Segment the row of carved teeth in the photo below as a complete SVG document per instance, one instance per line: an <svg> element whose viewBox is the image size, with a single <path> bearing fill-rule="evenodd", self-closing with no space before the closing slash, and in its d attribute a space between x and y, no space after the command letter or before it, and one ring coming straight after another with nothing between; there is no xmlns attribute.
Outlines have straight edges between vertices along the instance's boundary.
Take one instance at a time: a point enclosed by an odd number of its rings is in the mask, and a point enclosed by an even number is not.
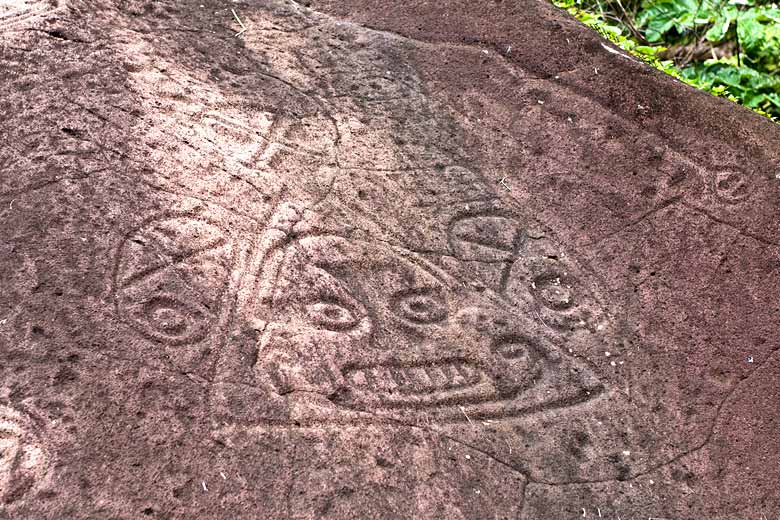
<svg viewBox="0 0 780 520"><path fill-rule="evenodd" d="M369 367L347 370L346 375L349 382L356 386L379 392L418 393L452 390L477 384L483 380L484 376L481 370L465 362L455 362L427 366L381 366Z"/></svg>

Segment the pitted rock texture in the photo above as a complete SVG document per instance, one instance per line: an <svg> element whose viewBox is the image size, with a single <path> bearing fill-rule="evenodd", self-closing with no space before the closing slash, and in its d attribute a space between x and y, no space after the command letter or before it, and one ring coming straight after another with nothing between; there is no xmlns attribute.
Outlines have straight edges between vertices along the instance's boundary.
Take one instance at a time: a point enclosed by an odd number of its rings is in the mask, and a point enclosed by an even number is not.
<svg viewBox="0 0 780 520"><path fill-rule="evenodd" d="M780 510L777 325L780 242L777 218L780 129L749 112L686 87L626 56L546 2L409 2L358 0L187 2L0 0L0 277L0 519L33 518L489 518L552 519L579 518L772 519Z"/></svg>

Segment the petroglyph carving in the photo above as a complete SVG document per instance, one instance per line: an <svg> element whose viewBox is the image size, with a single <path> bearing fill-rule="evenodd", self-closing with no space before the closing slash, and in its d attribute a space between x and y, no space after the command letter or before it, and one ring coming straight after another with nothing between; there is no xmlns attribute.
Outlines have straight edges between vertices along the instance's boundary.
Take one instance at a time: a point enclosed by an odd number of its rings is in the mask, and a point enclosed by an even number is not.
<svg viewBox="0 0 780 520"><path fill-rule="evenodd" d="M729 203L737 203L742 201L749 197L752 191L750 181L742 172L736 171L724 171L716 174L713 179L712 184L715 193L720 200Z"/></svg>
<svg viewBox="0 0 780 520"><path fill-rule="evenodd" d="M521 254L508 271L505 292L516 303L523 303L534 310L546 324L562 331L571 331L582 328L592 331L602 330L606 326L608 319L607 312L604 305L596 294L596 289L593 283L587 283L585 271L560 246L546 239L528 240Z"/></svg>
<svg viewBox="0 0 780 520"><path fill-rule="evenodd" d="M409 250L310 230L312 213L292 204L282 204L268 221L244 270L235 259L241 242L251 243L250 237L232 239L214 222L194 216L169 216L151 220L127 236L120 248L115 277L117 313L145 338L162 345L179 364L191 363L208 348L220 350L219 370L230 371L248 360L253 366L252 384L266 389L274 399L300 391L325 397L334 421L366 412L391 418L414 414L442 422L463 421L467 417L504 418L572 405L597 397L604 387L592 368L565 354L566 337L551 330L549 324L561 325L563 317L543 325L533 304L510 302L495 291L471 291L455 278ZM579 307L556 293L564 289L573 294L574 273L559 273L546 264L546 249L524 243L530 240L511 217L477 216L452 227L467 256L496 249L515 258L521 250L523 263L507 261L508 291L525 282L538 285L529 297L566 318ZM224 340L227 322L219 316L234 315L257 331L256 344L242 362L224 357L239 356L236 349L209 344ZM244 288L238 298L223 297L233 278L247 279L233 283ZM217 374L221 381L233 380L228 372Z"/></svg>
<svg viewBox="0 0 780 520"><path fill-rule="evenodd" d="M261 112L250 115L244 114L234 114L224 111L207 111L201 118L201 132L206 140L216 144L225 157L249 168L262 169L272 168L283 157L289 155L313 158L326 162L331 147L332 133L331 123L323 117L313 114L301 118L282 113Z"/></svg>
<svg viewBox="0 0 780 520"><path fill-rule="evenodd" d="M41 439L37 437L35 426L27 416L8 406L0 404L0 513L3 505L13 504L24 497L28 496L45 483L51 464L49 453L43 445Z"/></svg>
<svg viewBox="0 0 780 520"><path fill-rule="evenodd" d="M264 273L275 273L273 279L263 280L273 287L257 311L265 324L255 373L281 396L300 391L328 396L329 402L342 410L366 411L390 417L413 414L425 415L443 421L465 421L464 411L471 417L508 417L575 404L597 396L603 387L591 369L564 355L555 337L530 315L515 314L500 296L491 292L476 293L465 289L460 282L408 251L333 235L297 235L292 233L285 240L280 238L266 256L274 266L265 265Z"/></svg>
<svg viewBox="0 0 780 520"><path fill-rule="evenodd" d="M482 215L469 215L455 219L450 229L450 245L456 257L466 260L475 260L491 262L507 262L513 259L518 247L518 240L522 238L521 231L515 222L508 218L502 216Z"/></svg>
<svg viewBox="0 0 780 520"><path fill-rule="evenodd" d="M225 151L226 155L230 154L243 164L249 163L253 158L262 153L263 149L267 147L264 136L270 133L273 123L274 115L266 112L260 113L250 120L244 121L229 116L219 111L209 111L203 115L202 120L204 137L215 143Z"/></svg>
<svg viewBox="0 0 780 520"><path fill-rule="evenodd" d="M451 252L457 257L464 260L502 264L501 286L496 288L515 304L520 305L521 312L530 312L537 315L547 325L563 332L581 328L595 330L604 326L605 309L596 296L593 284L588 285L585 280L584 270L557 244L543 233L530 231L517 218L504 214L497 214L491 209L486 209L482 212L470 213L455 218L450 226L449 237Z"/></svg>
<svg viewBox="0 0 780 520"><path fill-rule="evenodd" d="M219 313L226 281L232 269L234 249L217 225L208 221L190 217L172 217L150 222L126 238L120 250L115 279L117 312L140 333L149 339L171 345L181 345L195 343L203 339Z"/></svg>

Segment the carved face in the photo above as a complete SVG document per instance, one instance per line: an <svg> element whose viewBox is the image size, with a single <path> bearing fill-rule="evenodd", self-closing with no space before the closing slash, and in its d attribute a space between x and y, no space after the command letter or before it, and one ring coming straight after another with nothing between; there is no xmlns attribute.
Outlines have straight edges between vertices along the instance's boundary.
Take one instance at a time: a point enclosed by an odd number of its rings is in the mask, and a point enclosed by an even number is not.
<svg viewBox="0 0 780 520"><path fill-rule="evenodd" d="M240 230L239 226L222 215L219 221L193 214L165 216L148 221L139 228L127 235L120 248L114 275L114 291L117 314L141 337L124 347L136 355L163 359L175 365L178 370L192 372L207 377L217 342L215 336L220 330L227 308L225 301L229 291L231 274L235 271L240 245L230 233L232 229Z"/></svg>
<svg viewBox="0 0 780 520"><path fill-rule="evenodd" d="M454 218L449 233L450 250L453 256L472 265L479 264L477 272L462 273L465 278L475 278L505 295L514 305L518 312L534 315L548 327L568 337L578 334L582 337L610 326L610 321L593 284L588 284L584 271L555 241L541 232L531 232L514 217L495 213L487 206Z"/></svg>
<svg viewBox="0 0 780 520"><path fill-rule="evenodd" d="M578 337L564 335L550 325L560 325L516 298L509 299L490 289L471 290L416 254L398 248L331 235L294 236L292 230L301 214L291 207L279 209L258 242L247 240L250 230L192 215L157 218L128 235L121 248L114 277L117 311L143 339L151 341L177 369L224 381L239 380L265 388L272 396L319 395L326 406L350 414L364 411L392 418L413 416L446 422L519 416L579 403L596 396L604 388L588 367L567 353ZM565 316L570 309L567 294L558 298L567 281L548 280L530 259L516 261L513 271L523 266L537 274L534 298L551 298L550 307ZM225 331L233 323L246 323L260 332L250 349L233 349L236 338ZM252 367L253 376L237 375L236 366ZM510 281L523 278L512 274Z"/></svg>
<svg viewBox="0 0 780 520"><path fill-rule="evenodd" d="M602 386L589 369L563 354L539 321L530 316L512 313L510 307L491 291L475 292L466 289L413 254L381 245L345 239L337 236L310 236L290 242L276 257L276 275L264 310L266 325L256 366L258 375L283 395L301 391L321 394L340 407L396 417L417 413L447 421L520 415L584 401L597 394Z"/></svg>
<svg viewBox="0 0 780 520"><path fill-rule="evenodd" d="M225 285L213 283L226 279L231 268L232 246L217 226L205 220L176 217L153 222L132 236L126 244L126 255L119 267L118 283L122 293L122 301L130 322L143 336L176 346L196 342L204 337L218 310Z"/></svg>

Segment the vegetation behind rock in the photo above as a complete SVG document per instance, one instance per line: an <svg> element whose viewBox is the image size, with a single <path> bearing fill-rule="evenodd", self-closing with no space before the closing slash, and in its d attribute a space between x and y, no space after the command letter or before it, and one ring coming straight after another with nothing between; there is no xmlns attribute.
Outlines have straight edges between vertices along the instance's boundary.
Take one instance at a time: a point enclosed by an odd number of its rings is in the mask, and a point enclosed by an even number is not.
<svg viewBox="0 0 780 520"><path fill-rule="evenodd" d="M573 15L627 51L685 82L715 95L727 97L775 120L780 119L780 8L774 3L758 0L554 0L554 4L566 9Z"/></svg>

